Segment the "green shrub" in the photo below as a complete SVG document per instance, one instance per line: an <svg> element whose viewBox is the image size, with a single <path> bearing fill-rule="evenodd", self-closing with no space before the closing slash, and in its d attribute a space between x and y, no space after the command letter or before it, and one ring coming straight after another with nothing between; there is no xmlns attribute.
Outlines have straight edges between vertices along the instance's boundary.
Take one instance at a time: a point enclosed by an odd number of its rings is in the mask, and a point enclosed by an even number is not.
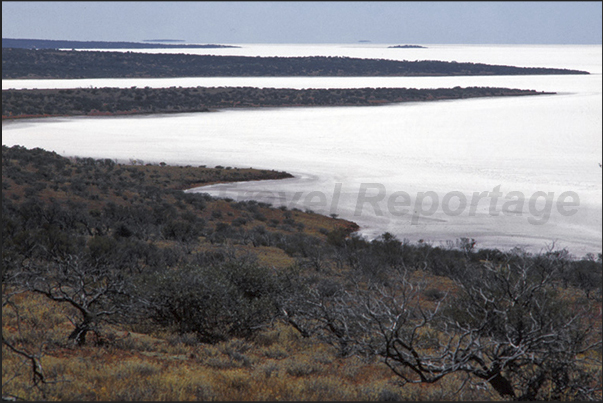
<svg viewBox="0 0 603 403"><path fill-rule="evenodd" d="M144 282L145 293L148 300L146 310L148 315L159 324L177 329L181 333L195 332L201 342L215 343L234 337L250 337L270 321L277 313L274 301L278 289L275 278L268 269L255 265L239 262L227 262L218 265L205 267L191 266L177 268L173 270L156 272Z"/></svg>

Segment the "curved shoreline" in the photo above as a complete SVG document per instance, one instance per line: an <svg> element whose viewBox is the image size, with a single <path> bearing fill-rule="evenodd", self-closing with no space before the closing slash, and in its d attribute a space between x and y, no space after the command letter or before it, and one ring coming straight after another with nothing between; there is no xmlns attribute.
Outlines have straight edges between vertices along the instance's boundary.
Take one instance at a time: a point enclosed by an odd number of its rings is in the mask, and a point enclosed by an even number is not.
<svg viewBox="0 0 603 403"><path fill-rule="evenodd" d="M519 234L515 235L510 234L507 238L511 241L509 242L504 242L505 245L507 245L515 240L523 239L521 240L523 241L527 239L528 243L534 244L531 239L527 236L523 236ZM368 227L361 222L362 226L361 233L369 233L372 231L377 231L384 232L380 229L378 229L380 225ZM229 108L230 109L241 109L245 108L251 111L260 107L261 106L238 106ZM591 245L587 243L574 242L577 240L574 236L574 239L569 239L569 238L563 241L572 243L576 245ZM543 246L546 242L550 242L551 237L547 238L537 238L542 240L542 244L535 245L536 248ZM481 233L485 236L491 238L496 234L492 233ZM157 113L145 113L145 115L157 115ZM492 243L499 247L502 243L500 242L496 243ZM133 114L130 114L130 116L135 115L141 115L141 113L137 113ZM438 234L441 235L451 232L442 232ZM454 236L445 237L449 239L454 239ZM276 106L269 106L272 108L283 108ZM510 245L507 247L511 248L517 245ZM107 114L106 117L116 116ZM389 227L387 226L381 228L385 228L385 231ZM90 116L93 117L98 117L103 115L98 115L96 116ZM429 235L428 238L436 238ZM261 108L268 108L266 105ZM314 187L315 188L311 190L316 190L318 188ZM404 237L404 234L399 235ZM249 184L251 182L244 182ZM328 184L332 186L331 182ZM497 235L496 235L499 239L501 238ZM394 190L400 190L398 189L391 189ZM172 113L178 113L177 111ZM294 193L295 189L294 187L293 191ZM302 211L304 208L302 205ZM532 100L527 100L530 102Z"/></svg>
<svg viewBox="0 0 603 403"><path fill-rule="evenodd" d="M400 218L387 212L381 215L359 214L353 210L358 203L358 194L345 183L342 189L335 190L339 195L327 194L326 205L322 208L312 208L312 195L320 194L324 186L316 186L317 182L331 182L323 176L305 173L293 172L293 178L271 180L245 181L206 185L184 190L191 193L206 193L214 197L239 201L253 200L271 205L274 209L283 206L290 210L297 209L339 219L354 224L355 232L371 240L376 239L384 233L389 232L396 236L401 241L409 241L413 243L428 243L434 246L446 247L446 242L453 242L463 237L476 239L477 244L476 249L496 249L507 252L519 248L531 253L539 253L547 249L549 245L561 244L561 248L567 248L577 259L590 252L597 253L600 249L600 242L583 239L574 234L561 239L543 234L535 234L525 230L531 227L525 216L513 217L502 215L497 217L489 216L490 220L500 221L502 226L510 220L514 228L512 232L492 231L480 224L484 214L471 215L465 214L457 218L444 215L421 215L418 224L411 224L412 216L408 214ZM407 220L406 230L402 233L389 229L393 225ZM427 225L439 227L439 231L424 233L423 229ZM370 204L365 206L364 213L371 213ZM354 199L357 203L345 203L348 198ZM377 206L384 207L384 201Z"/></svg>

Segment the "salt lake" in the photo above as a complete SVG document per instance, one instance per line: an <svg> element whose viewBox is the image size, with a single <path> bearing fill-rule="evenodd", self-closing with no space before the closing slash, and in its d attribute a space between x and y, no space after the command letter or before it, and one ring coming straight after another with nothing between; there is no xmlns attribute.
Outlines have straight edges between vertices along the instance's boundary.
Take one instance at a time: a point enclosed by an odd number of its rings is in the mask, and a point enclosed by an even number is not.
<svg viewBox="0 0 603 403"><path fill-rule="evenodd" d="M423 240L438 244L461 237L475 238L478 247L522 248L538 252L554 244L579 256L601 252L602 226L601 154L602 114L601 45L466 45L425 45L428 49L388 49L386 45L243 45L239 48L189 50L185 53L260 56L298 56L319 55L382 58L402 60L441 60L540 67L570 68L590 71L590 75L437 77L196 77L164 79L3 80L3 89L17 88L242 86L300 88L423 87L490 86L555 91L556 95L474 99L361 107L330 107L231 109L214 112L120 117L82 117L37 119L3 122L2 144L44 148L63 155L188 165L216 165L283 170L296 175L294 179L218 185L192 190L235 199L252 199L331 214L357 222L366 236L373 237L387 231L411 241Z"/></svg>

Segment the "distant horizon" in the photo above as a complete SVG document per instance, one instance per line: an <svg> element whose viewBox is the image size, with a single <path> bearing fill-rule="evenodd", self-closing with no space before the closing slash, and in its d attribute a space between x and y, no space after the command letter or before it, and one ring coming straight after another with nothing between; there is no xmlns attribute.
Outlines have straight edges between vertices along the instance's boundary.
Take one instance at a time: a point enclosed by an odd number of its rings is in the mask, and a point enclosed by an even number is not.
<svg viewBox="0 0 603 403"><path fill-rule="evenodd" d="M157 1L125 2L98 2L58 1L52 2L2 1L2 37L7 38L117 42L139 42L155 38L176 38L191 43L247 44L253 43L278 44L347 44L362 43L385 44L510 44L560 44L602 44L602 3L590 1L448 2L311 1L307 2L219 1L165 2Z"/></svg>
<svg viewBox="0 0 603 403"><path fill-rule="evenodd" d="M113 43L124 42L139 43L166 42L178 44L218 44L225 45L248 44L285 45L322 45L345 44L349 45L356 44L360 45L364 44L368 45L372 44L379 45L392 45L396 44L405 45L465 45L476 46L499 45L503 46L508 45L520 46L524 45L528 46L533 45L543 45L558 46L562 45L573 46L577 45L594 46L602 46L602 43L447 43L407 42L375 42L368 40L360 40L356 42L227 42L212 42L188 41L184 39L152 39L130 40L104 40L92 39L88 40L72 39L31 38L19 37L3 37L1 39L26 40L54 41L77 42L104 42Z"/></svg>

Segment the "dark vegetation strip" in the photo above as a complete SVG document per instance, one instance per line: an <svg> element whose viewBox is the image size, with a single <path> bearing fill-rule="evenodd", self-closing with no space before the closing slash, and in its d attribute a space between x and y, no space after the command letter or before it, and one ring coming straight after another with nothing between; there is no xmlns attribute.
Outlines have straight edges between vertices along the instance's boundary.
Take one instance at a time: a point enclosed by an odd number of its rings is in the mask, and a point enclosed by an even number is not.
<svg viewBox="0 0 603 403"><path fill-rule="evenodd" d="M130 49L167 48L239 48L239 46L212 44L175 44L153 43L128 42L90 41L49 40L32 39L2 38L2 48L9 48L40 49Z"/></svg>
<svg viewBox="0 0 603 403"><path fill-rule="evenodd" d="M426 48L425 46L415 45L394 45L392 46L388 46L388 48L393 48L410 49L422 49Z"/></svg>
<svg viewBox="0 0 603 403"><path fill-rule="evenodd" d="M184 112L199 112L217 108L244 107L322 106L351 106L374 105L398 102L414 102L488 97L554 94L530 90L484 87L426 89L398 88L321 89L286 89L239 87L149 88L107 88L53 89L39 90L2 90L2 118L67 115L99 115Z"/></svg>
<svg viewBox="0 0 603 403"><path fill-rule="evenodd" d="M34 50L2 47L2 79L32 78L59 79L94 78L194 77L223 76L435 76L506 75L577 74L590 74L585 71L552 68L530 67L521 67L475 63L464 63L428 60L422 61L400 61L381 59L362 59L358 58L313 56L309 57L261 57L172 54L153 54L133 52L89 51L64 51L45 49Z"/></svg>

